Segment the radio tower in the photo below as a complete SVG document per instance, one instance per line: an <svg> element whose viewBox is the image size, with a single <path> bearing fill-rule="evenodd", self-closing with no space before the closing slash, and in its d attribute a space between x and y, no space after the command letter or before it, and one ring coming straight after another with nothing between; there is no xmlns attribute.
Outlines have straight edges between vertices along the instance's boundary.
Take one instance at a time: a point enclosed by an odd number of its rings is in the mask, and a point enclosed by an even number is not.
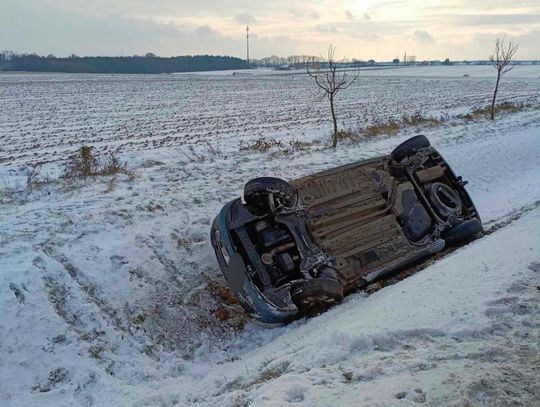
<svg viewBox="0 0 540 407"><path fill-rule="evenodd" d="M246 48L247 54L247 58L246 58L248 65L250 60L249 55L249 26L246 26L246 40L247 50Z"/></svg>

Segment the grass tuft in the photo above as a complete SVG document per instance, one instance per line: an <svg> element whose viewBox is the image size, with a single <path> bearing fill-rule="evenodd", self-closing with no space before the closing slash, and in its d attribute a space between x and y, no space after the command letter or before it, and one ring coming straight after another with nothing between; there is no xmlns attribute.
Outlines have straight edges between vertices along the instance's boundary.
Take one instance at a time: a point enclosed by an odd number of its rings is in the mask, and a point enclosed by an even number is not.
<svg viewBox="0 0 540 407"><path fill-rule="evenodd" d="M64 167L64 169L61 177L65 179L83 179L96 176L105 176L121 174L131 175L132 173L127 168L126 163L122 164L114 153L111 153L104 158L98 158L93 152L93 147L89 146L82 146L77 152L70 157Z"/></svg>

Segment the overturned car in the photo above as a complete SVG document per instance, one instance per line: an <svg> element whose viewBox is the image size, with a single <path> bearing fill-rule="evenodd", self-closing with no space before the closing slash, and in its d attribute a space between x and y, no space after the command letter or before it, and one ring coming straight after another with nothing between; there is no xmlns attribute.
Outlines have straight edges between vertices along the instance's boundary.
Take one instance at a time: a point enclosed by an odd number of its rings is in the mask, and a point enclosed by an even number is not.
<svg viewBox="0 0 540 407"><path fill-rule="evenodd" d="M390 155L352 163L287 182L278 178L265 177L253 179L244 186L244 202L238 198L226 204L214 220L211 230L211 242L221 269L231 289L244 309L255 318L266 323L284 323L304 315L313 315L342 300L344 295L385 277L448 246L469 240L483 230L478 212L464 187L467 182L455 174L447 162L430 144L425 136L420 135L403 142Z"/></svg>

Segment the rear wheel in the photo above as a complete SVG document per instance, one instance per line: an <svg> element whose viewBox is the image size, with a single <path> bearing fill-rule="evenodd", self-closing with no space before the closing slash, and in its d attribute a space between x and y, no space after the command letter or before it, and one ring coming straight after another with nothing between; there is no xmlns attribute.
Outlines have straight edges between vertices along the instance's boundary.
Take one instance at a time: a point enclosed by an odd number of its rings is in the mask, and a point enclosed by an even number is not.
<svg viewBox="0 0 540 407"><path fill-rule="evenodd" d="M273 213L276 207L280 206L289 207L294 207L296 194L294 188L287 182L279 178L267 177L261 177L250 180L244 187L244 199L249 208L256 214Z"/></svg>
<svg viewBox="0 0 540 407"><path fill-rule="evenodd" d="M293 283L291 287L291 298L302 314L310 316L315 315L325 310L333 304L342 301L344 294L342 285L338 280L329 278L316 278Z"/></svg>
<svg viewBox="0 0 540 407"><path fill-rule="evenodd" d="M402 143L392 151L391 156L396 162L399 162L405 158L410 156L416 153L419 149L429 147L430 143L428 139L423 135L419 135L409 139Z"/></svg>
<svg viewBox="0 0 540 407"><path fill-rule="evenodd" d="M442 237L445 241L447 245L453 245L464 242L470 240L483 230L482 224L477 218L473 218L444 231Z"/></svg>

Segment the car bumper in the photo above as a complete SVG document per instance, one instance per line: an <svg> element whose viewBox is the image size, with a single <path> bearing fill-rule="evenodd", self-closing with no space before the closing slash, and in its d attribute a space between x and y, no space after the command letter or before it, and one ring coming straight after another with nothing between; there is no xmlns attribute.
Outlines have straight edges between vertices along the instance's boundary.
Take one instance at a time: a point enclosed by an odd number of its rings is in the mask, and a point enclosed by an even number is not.
<svg viewBox="0 0 540 407"><path fill-rule="evenodd" d="M283 308L278 306L267 299L260 291L250 277L247 268L243 272L245 277L241 288L236 294L239 300L240 304L248 314L260 321L269 324L276 324L285 323L295 319L298 313L298 309L293 305L288 308ZM211 229L211 241L219 266L229 285L232 272L229 268L231 258L239 254L233 241L230 228L230 216L231 208L235 205L242 205L240 199L236 199L225 205L214 220Z"/></svg>

